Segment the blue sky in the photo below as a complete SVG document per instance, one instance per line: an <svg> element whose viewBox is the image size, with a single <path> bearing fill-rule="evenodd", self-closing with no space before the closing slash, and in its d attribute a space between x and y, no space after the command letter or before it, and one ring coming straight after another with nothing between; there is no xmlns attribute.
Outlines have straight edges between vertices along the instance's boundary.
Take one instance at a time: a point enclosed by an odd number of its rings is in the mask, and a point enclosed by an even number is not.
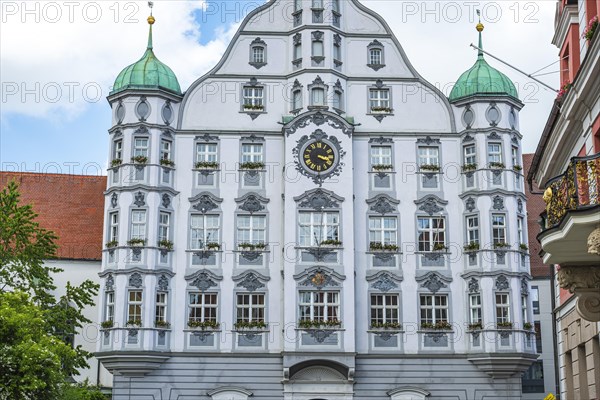
<svg viewBox="0 0 600 400"><path fill-rule="evenodd" d="M31 2L28 10L20 9L22 2L15 2L17 9L2 7L0 30L0 79L2 86L0 109L0 170L105 175L108 153L108 130L110 123L110 110L105 98L119 70L140 58L145 48L147 37L147 1L137 2L83 2L78 9L53 9L43 2ZM475 61L475 53L468 45L476 40L473 2L417 2L365 0L365 4L385 17L416 69L427 79L448 94L453 81ZM242 19L249 11L262 4L263 0L216 1L182 0L178 1L155 1L154 47L158 57L175 71L184 90L195 80L217 63ZM553 35L554 1L524 2L517 3L480 1L486 27L484 48L530 73L556 61L558 51L550 42ZM555 95L532 81L492 60L487 60L515 81L526 106L521 116L525 152L534 151ZM553 87L558 87L558 73L542 77ZM555 65L543 71L554 72L559 68ZM447 6L452 3L456 9Z"/></svg>

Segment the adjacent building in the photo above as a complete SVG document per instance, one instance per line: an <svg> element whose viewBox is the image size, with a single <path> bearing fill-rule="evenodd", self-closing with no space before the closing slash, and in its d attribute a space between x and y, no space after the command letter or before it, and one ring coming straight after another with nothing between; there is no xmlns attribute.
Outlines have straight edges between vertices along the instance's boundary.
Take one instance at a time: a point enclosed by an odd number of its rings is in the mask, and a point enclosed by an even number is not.
<svg viewBox="0 0 600 400"><path fill-rule="evenodd" d="M108 98L112 111L109 172L105 197L100 320L103 329L97 356L115 376L113 396L115 400L156 398L330 400L364 399L521 398L521 375L537 357L531 305L532 295L519 113L523 105L512 82L478 54L474 65L460 77L448 99L416 72L384 19L357 1L291 1L273 0L251 12L241 25L220 62L183 92L173 71L155 57L152 39L152 15L147 49L140 60L121 71ZM481 47L483 25L477 25Z"/></svg>
<svg viewBox="0 0 600 400"><path fill-rule="evenodd" d="M551 111L533 160L528 177L530 184L535 181L543 191L546 204L542 230L537 237L541 244L544 263L556 266L558 284L563 289L557 292L556 307L561 399L592 399L600 397L600 343L599 332L600 310L600 200L600 43L598 28L599 1L588 0L584 1L557 1L554 43L560 50L561 89Z"/></svg>

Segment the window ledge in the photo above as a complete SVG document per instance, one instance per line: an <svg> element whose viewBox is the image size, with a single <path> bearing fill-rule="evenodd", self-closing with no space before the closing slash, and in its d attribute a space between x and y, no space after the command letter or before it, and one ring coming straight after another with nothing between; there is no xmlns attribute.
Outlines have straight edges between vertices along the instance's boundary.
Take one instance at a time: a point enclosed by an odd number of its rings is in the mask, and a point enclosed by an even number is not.
<svg viewBox="0 0 600 400"><path fill-rule="evenodd" d="M368 67L376 71L385 67L387 65L383 64L367 64L367 68Z"/></svg>
<svg viewBox="0 0 600 400"><path fill-rule="evenodd" d="M320 105L312 105L307 107L307 108L310 112L311 111L319 110L326 111L330 108L328 106Z"/></svg>
<svg viewBox="0 0 600 400"><path fill-rule="evenodd" d="M265 62L249 62L249 64L257 69L259 69L267 65L267 63Z"/></svg>

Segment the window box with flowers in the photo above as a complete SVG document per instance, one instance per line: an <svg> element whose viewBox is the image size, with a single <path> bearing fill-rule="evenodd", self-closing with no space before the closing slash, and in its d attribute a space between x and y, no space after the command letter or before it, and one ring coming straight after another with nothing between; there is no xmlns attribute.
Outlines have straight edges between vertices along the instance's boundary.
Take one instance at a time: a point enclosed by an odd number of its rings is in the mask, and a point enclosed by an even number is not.
<svg viewBox="0 0 600 400"><path fill-rule="evenodd" d="M434 323L426 322L422 322L421 324L421 328L422 330L433 331L450 331L452 330L452 326L449 322L445 321L441 321Z"/></svg>
<svg viewBox="0 0 600 400"><path fill-rule="evenodd" d="M597 30L599 22L598 16L594 16L589 22L587 26L584 30L581 38L585 38L589 43L591 41L594 36L596 30Z"/></svg>
<svg viewBox="0 0 600 400"><path fill-rule="evenodd" d="M529 322L525 322L523 325L523 329L526 330L530 331L533 330L533 325Z"/></svg>
<svg viewBox="0 0 600 400"><path fill-rule="evenodd" d="M483 328L483 324L480 322L475 322L477 323L472 323L468 325L468 330L471 331L475 331L482 330Z"/></svg>
<svg viewBox="0 0 600 400"><path fill-rule="evenodd" d="M187 324L188 327L194 330L210 330L214 331L219 329L220 325L218 322L214 321L201 321L189 320Z"/></svg>
<svg viewBox="0 0 600 400"><path fill-rule="evenodd" d="M509 243L503 242L497 242L493 244L494 249L499 250L507 250L511 248L511 246Z"/></svg>
<svg viewBox="0 0 600 400"><path fill-rule="evenodd" d="M389 164L374 164L376 165L372 165L372 170L375 172L391 172L393 169L393 165Z"/></svg>
<svg viewBox="0 0 600 400"><path fill-rule="evenodd" d="M519 250L524 251L522 252L527 252L529 249L527 245L527 244L522 243L520 244L519 245Z"/></svg>
<svg viewBox="0 0 600 400"><path fill-rule="evenodd" d="M114 240L113 241L107 242L105 245L107 249L110 249L118 247L119 244L118 241Z"/></svg>
<svg viewBox="0 0 600 400"><path fill-rule="evenodd" d="M148 157L144 156L135 156L131 158L131 162L135 164L144 165L148 163Z"/></svg>
<svg viewBox="0 0 600 400"><path fill-rule="evenodd" d="M171 160L164 158L162 159L160 159L160 165L163 166L174 168L175 166L175 162Z"/></svg>
<svg viewBox="0 0 600 400"><path fill-rule="evenodd" d="M506 167L504 163L498 162L490 162L488 165L489 168L492 169L505 169Z"/></svg>
<svg viewBox="0 0 600 400"><path fill-rule="evenodd" d="M565 95L569 92L572 86L572 84L570 81L566 81L557 94L557 100L562 100Z"/></svg>
<svg viewBox="0 0 600 400"><path fill-rule="evenodd" d="M258 170L262 170L266 167L264 162L245 162L240 164L239 169L240 170L249 170L253 171Z"/></svg>
<svg viewBox="0 0 600 400"><path fill-rule="evenodd" d="M480 244L475 242L470 242L472 243L466 244L464 246L464 251L467 252L474 252L480 250Z"/></svg>
<svg viewBox="0 0 600 400"><path fill-rule="evenodd" d="M127 327L136 327L138 328L142 326L142 320L140 319L130 319L132 320L128 320L125 325Z"/></svg>
<svg viewBox="0 0 600 400"><path fill-rule="evenodd" d="M158 242L158 247L161 249L170 251L173 250L173 242L172 242L169 240L163 239Z"/></svg>
<svg viewBox="0 0 600 400"><path fill-rule="evenodd" d="M122 159L113 159L111 162L111 167L114 168L119 167L122 163Z"/></svg>
<svg viewBox="0 0 600 400"><path fill-rule="evenodd" d="M513 165L513 171L517 172L521 172L523 169L524 168L520 165Z"/></svg>
<svg viewBox="0 0 600 400"><path fill-rule="evenodd" d="M171 325L170 322L161 320L157 320L156 322L155 320L155 327L161 329L169 329Z"/></svg>
<svg viewBox="0 0 600 400"><path fill-rule="evenodd" d="M419 170L423 172L430 173L436 173L440 171L440 166L436 164L422 164L419 166Z"/></svg>
<svg viewBox="0 0 600 400"><path fill-rule="evenodd" d="M144 239L134 238L136 239L132 239L127 242L127 245L131 247L141 247L145 246L146 242L146 240Z"/></svg>
<svg viewBox="0 0 600 400"><path fill-rule="evenodd" d="M496 325L497 329L512 329L513 327L513 323L511 322L498 322Z"/></svg>
<svg viewBox="0 0 600 400"><path fill-rule="evenodd" d="M262 332L267 330L268 324L263 321L240 321L235 323L234 324L234 330L238 331L249 332Z"/></svg>
<svg viewBox="0 0 600 400"><path fill-rule="evenodd" d="M380 242L370 242L369 249L372 252L390 252L395 253L399 251L399 249L398 245L386 243L384 244Z"/></svg>
<svg viewBox="0 0 600 400"><path fill-rule="evenodd" d="M449 247L442 243L435 243L433 247L433 251L445 252L449 250Z"/></svg>
<svg viewBox="0 0 600 400"><path fill-rule="evenodd" d="M243 106L243 110L246 111L251 111L260 112L264 111L264 105L260 105L256 104L255 105L251 104L244 104Z"/></svg>
<svg viewBox="0 0 600 400"><path fill-rule="evenodd" d="M462 172L465 173L473 172L477 170L478 166L478 164L476 163L470 163L462 166Z"/></svg>
<svg viewBox="0 0 600 400"><path fill-rule="evenodd" d="M302 330L316 330L314 329L323 330L338 330L341 328L342 322L336 319L332 319L328 320L302 320L298 322L298 328Z"/></svg>
<svg viewBox="0 0 600 400"><path fill-rule="evenodd" d="M101 325L100 323L102 329L109 329L114 327L114 321L111 320L107 320L102 322L101 321Z"/></svg>
<svg viewBox="0 0 600 400"><path fill-rule="evenodd" d="M393 111L393 109L389 107L371 107L371 113L376 114L391 114Z"/></svg>
<svg viewBox="0 0 600 400"><path fill-rule="evenodd" d="M256 244L250 243L240 243L239 245L238 243L238 248L242 251L262 251L266 250L267 246L265 243L254 243Z"/></svg>
<svg viewBox="0 0 600 400"><path fill-rule="evenodd" d="M319 247L340 247L342 246L342 242L338 240L330 239L326 239L328 240L324 240L319 243Z"/></svg>
<svg viewBox="0 0 600 400"><path fill-rule="evenodd" d="M195 163L194 167L198 170L215 170L219 169L219 163L214 161L200 161Z"/></svg>
<svg viewBox="0 0 600 400"><path fill-rule="evenodd" d="M382 323L371 323L370 328L370 330L375 331L394 331L398 332L402 331L402 325L398 322L386 322Z"/></svg>
<svg viewBox="0 0 600 400"><path fill-rule="evenodd" d="M207 243L206 246L205 246L207 250L217 251L221 249L221 245L218 243L214 242L211 242Z"/></svg>

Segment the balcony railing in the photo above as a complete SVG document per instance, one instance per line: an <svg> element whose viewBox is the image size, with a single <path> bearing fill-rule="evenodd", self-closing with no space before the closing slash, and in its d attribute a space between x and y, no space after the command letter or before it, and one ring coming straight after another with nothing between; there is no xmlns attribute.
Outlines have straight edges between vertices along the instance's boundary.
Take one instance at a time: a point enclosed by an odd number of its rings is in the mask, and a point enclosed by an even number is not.
<svg viewBox="0 0 600 400"><path fill-rule="evenodd" d="M559 225L567 212L577 210L583 210L600 205L600 152L591 156L583 157L573 157L567 169L563 174L551 179L546 186L547 188L544 194L544 200L546 203L545 229L549 229Z"/></svg>

